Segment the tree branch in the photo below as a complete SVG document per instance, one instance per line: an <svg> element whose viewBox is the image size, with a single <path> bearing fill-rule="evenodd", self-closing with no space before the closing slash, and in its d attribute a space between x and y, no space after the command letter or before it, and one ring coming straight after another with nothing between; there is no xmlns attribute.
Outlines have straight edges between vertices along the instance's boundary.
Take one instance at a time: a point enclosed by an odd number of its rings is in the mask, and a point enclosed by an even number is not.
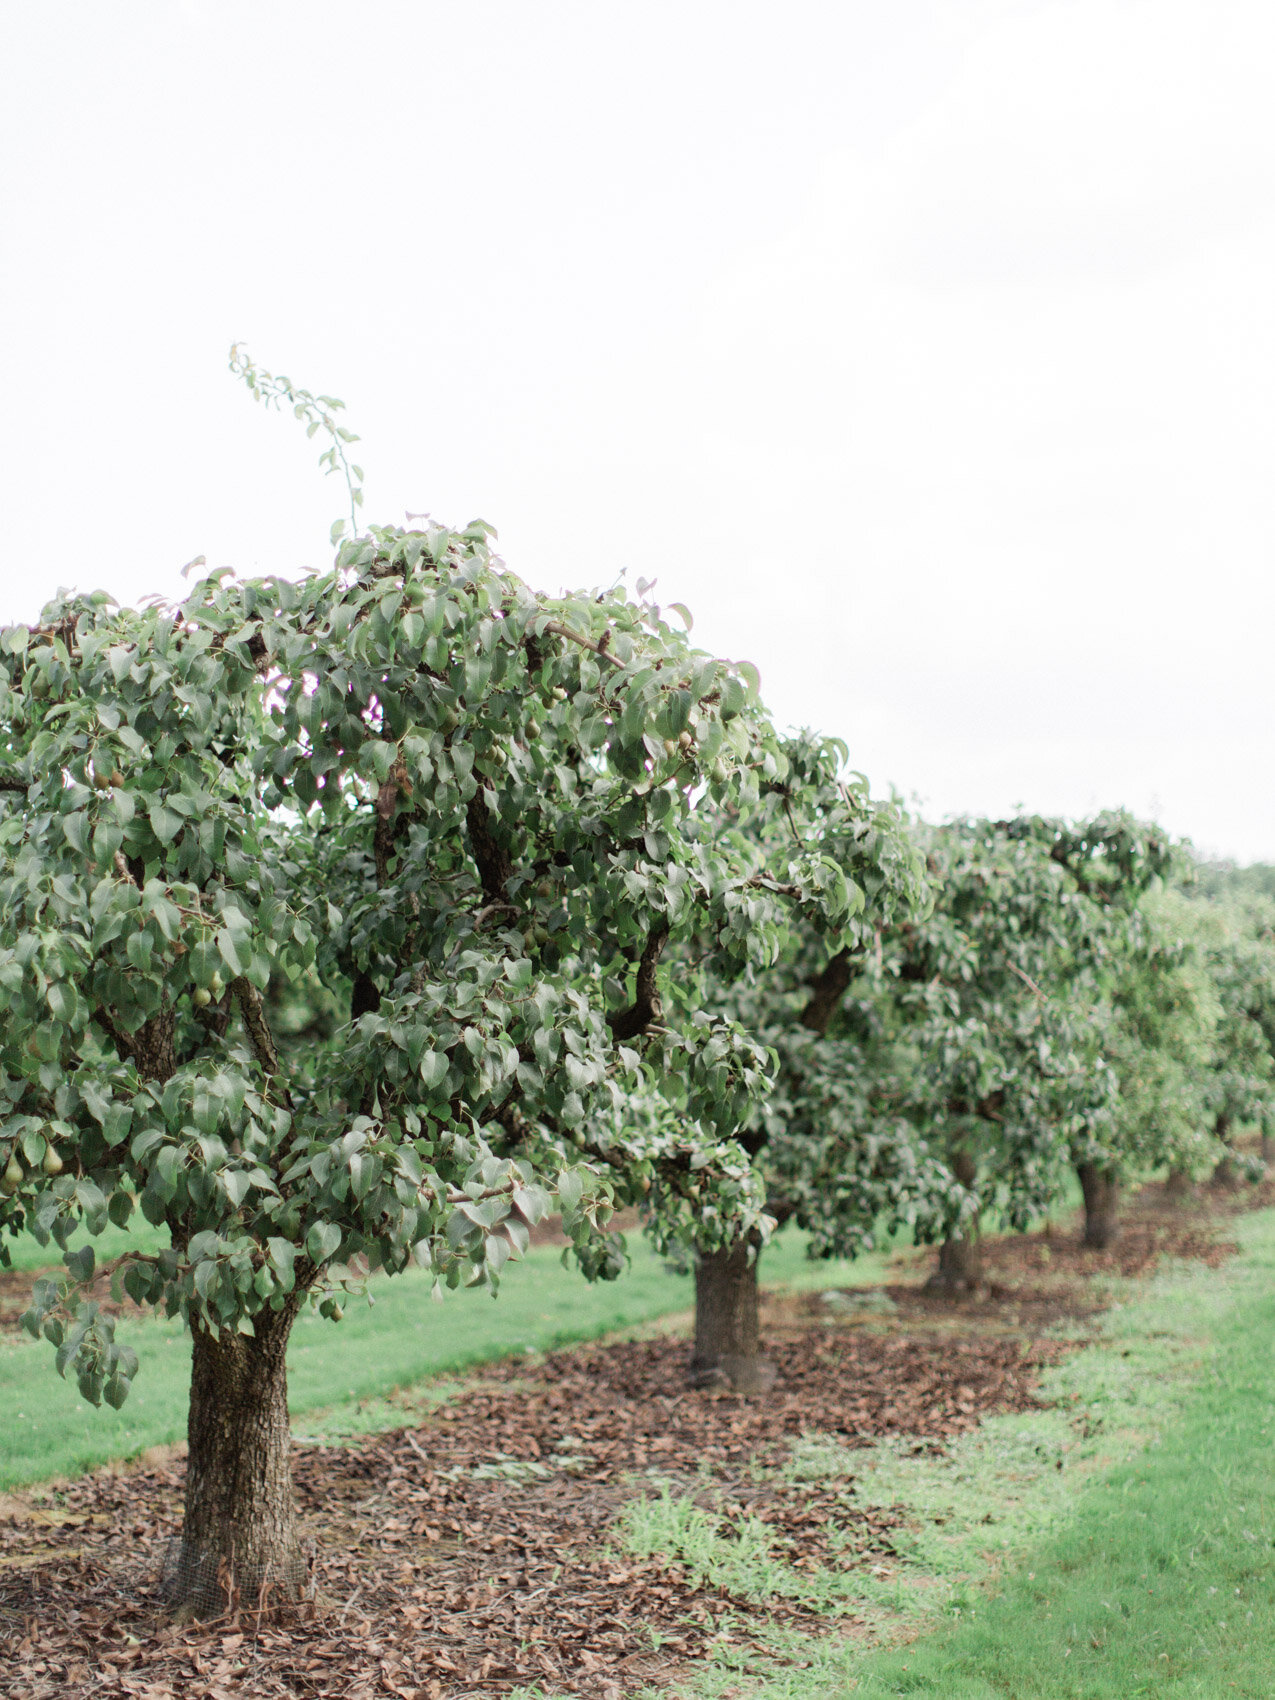
<svg viewBox="0 0 1275 1700"><path fill-rule="evenodd" d="M764 874L754 874L744 882L747 887L767 890L779 895L798 899L802 896L801 888L795 884L781 883Z"/></svg>
<svg viewBox="0 0 1275 1700"><path fill-rule="evenodd" d="M506 912L517 917L519 911L515 905L507 902L498 901L487 904L475 913L473 920L473 927L475 932L479 931L488 919L498 912Z"/></svg>
<svg viewBox="0 0 1275 1700"><path fill-rule="evenodd" d="M122 1058L131 1059L142 1078L162 1082L170 1078L177 1063L172 1050L176 1024L175 1011L165 998L165 1004L156 1015L149 1017L133 1035L126 1034L103 1006L99 1005L94 1009L93 1018L111 1038Z"/></svg>
<svg viewBox="0 0 1275 1700"><path fill-rule="evenodd" d="M114 854L113 863L120 878L126 882L140 887L141 882L135 878L122 852L118 849Z"/></svg>
<svg viewBox="0 0 1275 1700"><path fill-rule="evenodd" d="M138 1049L133 1039L120 1028L106 1009L99 1005L94 1009L93 1018L111 1038L122 1058L130 1058L136 1062L138 1058Z"/></svg>
<svg viewBox="0 0 1275 1700"><path fill-rule="evenodd" d="M639 1036L652 1021L661 1020L662 1012L656 970L669 936L667 927L656 927L649 932L637 971L634 1001L630 1008L607 1017L613 1036L618 1042Z"/></svg>
<svg viewBox="0 0 1275 1700"><path fill-rule="evenodd" d="M279 1071L279 1057L265 1016L260 993L243 975L232 980L228 989L239 1005L254 1053L266 1074L273 1077Z"/></svg>
<svg viewBox="0 0 1275 1700"><path fill-rule="evenodd" d="M1012 961L1007 959L1008 965L1013 973L1018 976L1037 998L1043 1000L1045 995L1037 983Z"/></svg>
<svg viewBox="0 0 1275 1700"><path fill-rule="evenodd" d="M472 850L478 869L483 892L488 904L504 904L506 900L506 884L513 872L513 864L505 847L499 844L491 830L483 789L480 785L467 805L466 821Z"/></svg>
<svg viewBox="0 0 1275 1700"><path fill-rule="evenodd" d="M821 973L809 982L812 994L800 1018L801 1025L821 1037L825 1034L848 986L851 976L851 954L848 948L843 948L832 957Z"/></svg>
<svg viewBox="0 0 1275 1700"><path fill-rule="evenodd" d="M587 650L613 667L622 668L623 664L619 659L610 653L607 645L609 641L609 631L603 642L595 642L582 634L576 632L556 621L547 621L543 628L544 633L559 636Z"/></svg>

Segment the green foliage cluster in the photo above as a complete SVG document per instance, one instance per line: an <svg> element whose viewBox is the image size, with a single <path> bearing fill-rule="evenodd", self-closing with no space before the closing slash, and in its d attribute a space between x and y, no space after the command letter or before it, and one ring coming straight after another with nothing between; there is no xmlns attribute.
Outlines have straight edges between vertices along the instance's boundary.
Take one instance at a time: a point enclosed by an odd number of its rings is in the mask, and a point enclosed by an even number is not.
<svg viewBox="0 0 1275 1700"><path fill-rule="evenodd" d="M615 1274L622 1253L604 1230L617 1195L645 1198L663 1227L709 1249L763 1226L764 1184L735 1134L770 1082L770 1056L755 1034L703 1006L703 972L658 973L691 939L716 969L760 973L778 957L791 922L849 942L922 889L901 824L819 768L820 793L764 715L752 671L702 655L639 589L548 599L532 593L492 555L488 527L376 530L343 546L332 571L298 582L207 577L180 607L116 608L104 594L59 597L35 628L9 627L0 642L0 979L10 1006L0 1045L0 1222L65 1246L77 1228L127 1223L134 1211L169 1230L171 1246L125 1257L114 1278L127 1295L219 1334L311 1294L332 1317L361 1271L426 1265L442 1280L492 1282L554 1203L588 1275ZM29 1317L92 1399L123 1400L135 1363L85 1289L95 1273L91 1244L67 1255L66 1274L40 1282ZM812 825L781 853L730 825L779 799ZM290 1037L271 1026L291 987L320 991L332 1018ZM658 1098L661 1114L625 1122L628 1104Z"/></svg>
<svg viewBox="0 0 1275 1700"><path fill-rule="evenodd" d="M717 976L716 1008L764 1036L779 1060L775 1086L753 1109L744 1141L769 1178L771 1213L810 1230L813 1255L853 1255L873 1244L883 1228L907 1225L919 1241L966 1236L987 1209L1020 1229L1057 1201L1071 1165L1090 1164L1112 1174L1132 1168L1198 1166L1216 1154L1216 1116L1259 1118L1270 1096L1270 1040L1250 1006L1264 1003L1272 956L1269 933L1167 887L1188 871L1182 852L1160 832L1119 813L1080 823L1026 817L1010 821L960 820L938 827L908 823L934 891L931 907L899 903L873 932L835 949L810 929L792 928L784 957L769 971ZM749 829L762 840L775 826L757 816Z"/></svg>

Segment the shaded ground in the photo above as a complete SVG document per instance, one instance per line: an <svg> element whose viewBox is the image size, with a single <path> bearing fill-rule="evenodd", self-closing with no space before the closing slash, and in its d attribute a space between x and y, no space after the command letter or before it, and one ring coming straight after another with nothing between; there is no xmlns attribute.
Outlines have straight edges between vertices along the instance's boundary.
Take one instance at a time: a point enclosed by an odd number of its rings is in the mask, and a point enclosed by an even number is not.
<svg viewBox="0 0 1275 1700"><path fill-rule="evenodd" d="M1030 1234L990 1237L983 1245L984 1283L972 1293L953 1296L927 1291L917 1278L885 1288L895 1317L910 1324L978 1318L983 1327L1043 1328L1064 1320L1092 1315L1105 1306L1105 1282L1151 1274L1163 1260L1192 1260L1217 1268L1237 1249L1224 1235L1224 1218L1235 1211L1275 1204L1275 1185L1219 1195L1202 1188L1185 1199L1170 1198L1159 1185L1147 1187L1125 1207L1116 1243L1102 1252L1083 1247L1078 1225L1064 1234L1051 1227Z"/></svg>
<svg viewBox="0 0 1275 1700"><path fill-rule="evenodd" d="M1031 1407L1038 1367L1067 1348L1038 1334L1047 1323L1099 1309L1103 1276L1141 1272L1166 1255L1220 1261L1227 1251L1202 1205L1169 1214L1148 1195L1131 1212L1123 1241L1106 1254L1083 1253L1057 1234L987 1242L988 1288L954 1305L897 1283L882 1294L802 1295L767 1304L764 1327L780 1380L761 1400L682 1389L686 1342L670 1337L587 1346L487 1369L421 1427L378 1435L348 1448L297 1446L294 1469L306 1532L318 1541L311 1585L332 1604L320 1615L258 1625L246 1604L214 1627L176 1628L165 1621L156 1580L179 1522L182 1464L84 1478L55 1493L0 1502L0 1692L43 1700L97 1696L339 1696L439 1700L458 1694L503 1694L523 1685L613 1700L643 1685L668 1686L676 1671L724 1644L764 1648L770 1626L826 1627L828 1602L798 1588L765 1599L701 1583L685 1567L622 1557L614 1525L623 1504L672 1482L705 1509L755 1518L762 1545L798 1576L887 1563L907 1508L866 1509L853 1503L850 1483L791 1483L774 1473L802 1433L832 1434L849 1446L905 1435L927 1450L975 1427L986 1413ZM925 1266L913 1255L908 1273L918 1280Z"/></svg>

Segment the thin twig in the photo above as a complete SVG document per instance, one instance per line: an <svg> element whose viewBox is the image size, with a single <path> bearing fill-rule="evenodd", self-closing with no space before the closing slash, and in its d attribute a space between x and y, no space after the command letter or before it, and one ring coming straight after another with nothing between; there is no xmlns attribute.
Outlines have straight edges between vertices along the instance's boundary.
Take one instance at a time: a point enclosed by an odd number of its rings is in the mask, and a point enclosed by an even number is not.
<svg viewBox="0 0 1275 1700"><path fill-rule="evenodd" d="M1045 995L1037 983L1012 961L1007 959L1010 968L1028 987L1036 997L1043 1000Z"/></svg>
<svg viewBox="0 0 1275 1700"><path fill-rule="evenodd" d="M604 646L556 621L547 621L543 628L544 633L559 636L589 651L615 668L620 669L624 664Z"/></svg>

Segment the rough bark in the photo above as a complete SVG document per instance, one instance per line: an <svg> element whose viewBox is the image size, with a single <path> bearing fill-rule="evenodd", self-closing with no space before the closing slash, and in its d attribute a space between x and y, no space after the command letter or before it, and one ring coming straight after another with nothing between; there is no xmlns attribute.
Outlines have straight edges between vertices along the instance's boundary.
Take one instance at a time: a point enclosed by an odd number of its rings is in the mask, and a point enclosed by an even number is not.
<svg viewBox="0 0 1275 1700"><path fill-rule="evenodd" d="M942 1243L939 1250L938 1266L925 1283L926 1290L951 1296L976 1289L983 1278L976 1217L967 1235L954 1237ZM967 1151L955 1151L949 1159L955 1179L964 1187L972 1187L977 1177L977 1164Z"/></svg>
<svg viewBox="0 0 1275 1700"><path fill-rule="evenodd" d="M641 956L636 977L636 994L633 1004L626 1010L610 1015L607 1019L614 1038L621 1043L643 1034L649 1024L662 1019L663 1008L659 990L657 968L669 935L666 927L656 927L649 932Z"/></svg>
<svg viewBox="0 0 1275 1700"><path fill-rule="evenodd" d="M689 1375L692 1385L728 1387L744 1393L763 1391L775 1382L775 1367L760 1354L758 1284L758 1250L755 1240L745 1239L728 1248L700 1256L696 1271L695 1345Z"/></svg>
<svg viewBox="0 0 1275 1700"><path fill-rule="evenodd" d="M1076 1172L1080 1181L1084 1201L1085 1221L1083 1244L1091 1249L1104 1249L1112 1244L1118 1232L1119 1181L1117 1170L1089 1162L1078 1164Z"/></svg>
<svg viewBox="0 0 1275 1700"><path fill-rule="evenodd" d="M193 1333L191 1397L188 1421L188 1458L183 1530L164 1576L169 1603L181 1618L214 1618L238 1607L255 1611L301 1597L306 1571L298 1537L289 1455L290 1441L287 1406L286 1347L296 1309L291 1307L257 1317L255 1337L225 1331L218 1340L197 1325Z"/></svg>

